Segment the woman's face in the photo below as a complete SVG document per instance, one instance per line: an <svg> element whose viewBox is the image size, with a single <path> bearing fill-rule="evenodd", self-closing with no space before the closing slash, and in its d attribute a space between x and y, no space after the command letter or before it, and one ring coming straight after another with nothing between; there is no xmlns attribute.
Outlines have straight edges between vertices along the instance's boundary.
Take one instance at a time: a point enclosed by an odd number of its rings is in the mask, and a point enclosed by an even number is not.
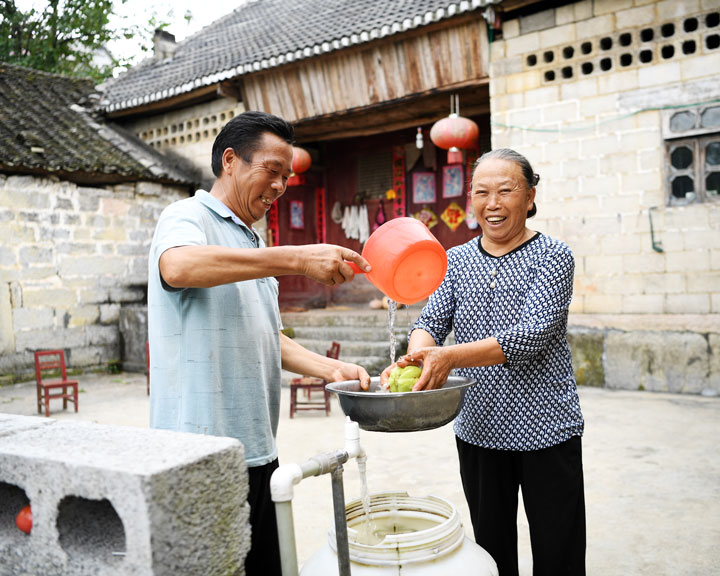
<svg viewBox="0 0 720 576"><path fill-rule="evenodd" d="M483 233L483 246L487 242L498 247L514 247L525 241L527 212L531 209L535 196L535 187L530 188L522 173L520 165L512 161L489 157L477 166L473 175L471 193L473 210Z"/></svg>

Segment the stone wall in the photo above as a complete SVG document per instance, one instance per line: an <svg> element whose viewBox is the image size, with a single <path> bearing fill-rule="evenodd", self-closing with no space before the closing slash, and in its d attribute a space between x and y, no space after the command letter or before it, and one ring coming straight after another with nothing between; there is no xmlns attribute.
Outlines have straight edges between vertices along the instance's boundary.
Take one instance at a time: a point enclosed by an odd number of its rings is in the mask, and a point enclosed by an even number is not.
<svg viewBox="0 0 720 576"><path fill-rule="evenodd" d="M537 198L538 214L529 225L567 242L576 256L576 281L572 312L587 314L720 314L720 203L717 198L676 206L667 200L667 167L663 123L674 108L720 99L720 56L717 0L586 0L503 23L503 40L491 44L491 102L493 147L512 147L527 156L541 177ZM716 317L716 332L720 331L720 317Z"/></svg>
<svg viewBox="0 0 720 576"><path fill-rule="evenodd" d="M119 322L121 306L146 302L147 255L157 219L164 206L189 194L186 189L145 182L101 188L85 187L51 178L0 175L0 227L2 238L0 246L0 377L7 381L33 376L33 350L64 348L69 369L105 368L122 360Z"/></svg>

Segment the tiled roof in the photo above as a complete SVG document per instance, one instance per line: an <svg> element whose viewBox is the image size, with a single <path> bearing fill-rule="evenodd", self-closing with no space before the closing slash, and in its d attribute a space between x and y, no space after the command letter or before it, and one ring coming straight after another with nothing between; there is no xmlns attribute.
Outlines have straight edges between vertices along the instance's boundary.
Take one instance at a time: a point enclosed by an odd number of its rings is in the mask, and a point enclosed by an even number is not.
<svg viewBox="0 0 720 576"><path fill-rule="evenodd" d="M192 91L221 81L386 37L496 4L501 0L251 0L177 45L174 55L162 62L149 58L108 84L102 106L109 112L135 107Z"/></svg>
<svg viewBox="0 0 720 576"><path fill-rule="evenodd" d="M0 63L0 171L7 173L57 174L68 180L82 182L152 181L191 184L195 178L160 154L120 128L94 117L91 111L98 96L91 80L72 78Z"/></svg>

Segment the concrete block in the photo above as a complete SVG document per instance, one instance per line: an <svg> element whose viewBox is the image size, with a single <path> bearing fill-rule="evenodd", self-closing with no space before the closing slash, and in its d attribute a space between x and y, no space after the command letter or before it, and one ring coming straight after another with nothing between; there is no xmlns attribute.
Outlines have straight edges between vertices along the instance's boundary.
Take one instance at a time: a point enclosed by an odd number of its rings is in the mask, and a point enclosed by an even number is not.
<svg viewBox="0 0 720 576"><path fill-rule="evenodd" d="M715 271L716 270L720 270L720 249L711 249L711 270Z"/></svg>
<svg viewBox="0 0 720 576"><path fill-rule="evenodd" d="M503 22L502 26L503 36L506 40L517 37L520 33L520 24L519 19L514 19L506 22ZM493 46L494 49L494 43Z"/></svg>
<svg viewBox="0 0 720 576"><path fill-rule="evenodd" d="M585 294L585 306L584 313L595 314L617 314L621 312L622 308L622 295L617 294L613 295L596 293L598 294Z"/></svg>
<svg viewBox="0 0 720 576"><path fill-rule="evenodd" d="M658 2L656 6L658 17L661 20L671 19L690 14L695 14L700 11L700 5L698 0L663 0L665 1ZM714 6L717 10L717 5Z"/></svg>
<svg viewBox="0 0 720 576"><path fill-rule="evenodd" d="M573 370L577 384L583 386L604 387L605 377L603 363L603 346L604 342L603 335L598 332L570 328L568 332L568 340L572 355Z"/></svg>
<svg viewBox="0 0 720 576"><path fill-rule="evenodd" d="M510 75L506 77L506 89L508 94L523 92L537 88L541 85L541 79L540 72L536 70L532 70L519 74Z"/></svg>
<svg viewBox="0 0 720 576"><path fill-rule="evenodd" d="M577 40L576 32L576 28L574 24L569 24L565 25L560 25L540 32L539 37L540 49L552 48L557 46L571 44Z"/></svg>
<svg viewBox="0 0 720 576"><path fill-rule="evenodd" d="M235 439L153 430L104 426L81 422L58 422L47 419L0 415L0 502L13 508L0 515L0 562L4 574L41 574L45 576L111 574L115 576L151 576L181 574L223 575L244 573L244 561L250 542L247 469L241 444ZM14 515L28 502L33 510L33 530L28 536L14 526Z"/></svg>
<svg viewBox="0 0 720 576"><path fill-rule="evenodd" d="M690 58L685 60L681 69L681 76L683 81L686 82L700 78L709 77L717 78L717 71L720 66L720 57L716 51L706 55Z"/></svg>
<svg viewBox="0 0 720 576"><path fill-rule="evenodd" d="M703 335L695 333L667 331L663 332L608 332L605 341L605 370L606 384L607 388L645 390L661 392L688 393L698 393L708 386L709 357L708 352L708 341Z"/></svg>
<svg viewBox="0 0 720 576"><path fill-rule="evenodd" d="M620 11L626 10L633 6L633 0L603 0L594 2L594 15L597 16L608 14L612 15Z"/></svg>
<svg viewBox="0 0 720 576"><path fill-rule="evenodd" d="M651 274L656 274L664 272L665 268L665 260L660 253L657 257L649 257L645 254L628 254L623 257L623 272L628 273Z"/></svg>
<svg viewBox="0 0 720 576"><path fill-rule="evenodd" d="M11 353L15 350L12 306L10 285L5 282L0 282L0 356Z"/></svg>
<svg viewBox="0 0 720 576"><path fill-rule="evenodd" d="M122 257L114 255L109 255L97 256L94 255L90 256L65 256L60 259L58 270L59 274L62 278L77 276L84 277L90 275L94 277L104 275L112 275L115 282L117 281L117 277L123 273L125 269L125 261Z"/></svg>
<svg viewBox="0 0 720 576"><path fill-rule="evenodd" d="M601 253L605 255L615 255L620 254L625 255L638 254L640 251L640 235L623 235L621 236L608 236L603 238L600 243Z"/></svg>
<svg viewBox="0 0 720 576"><path fill-rule="evenodd" d="M15 351L20 352L28 350L57 349L67 349L85 345L86 341L85 332L83 328L70 328L64 329L56 327L50 329L26 330L15 333ZM66 361L70 367L71 359L68 357Z"/></svg>
<svg viewBox="0 0 720 576"><path fill-rule="evenodd" d="M39 308L18 308L14 309L12 314L13 328L16 332L23 330L49 328L53 326L54 322L54 313L53 308L45 307Z"/></svg>
<svg viewBox="0 0 720 576"><path fill-rule="evenodd" d="M695 229L700 229L705 230L709 229L709 211L706 204L696 204L688 206L671 208L665 209L665 228L668 230L674 230L685 231Z"/></svg>
<svg viewBox="0 0 720 576"><path fill-rule="evenodd" d="M559 99L559 86L551 86L539 88L531 88L529 84L526 88L527 93L525 95L527 102L532 102L534 106L553 105L557 103ZM551 139L555 139L557 136L553 134Z"/></svg>
<svg viewBox="0 0 720 576"><path fill-rule="evenodd" d="M610 15L608 14L594 17L590 19L584 20L576 24L576 30L577 38L592 38L599 35L610 34L614 31L614 15Z"/></svg>
<svg viewBox="0 0 720 576"><path fill-rule="evenodd" d="M123 370L138 372L144 372L146 369L146 351L145 344L148 339L147 318L147 307L139 305L122 306L120 313L119 327L122 338L122 346Z"/></svg>
<svg viewBox="0 0 720 576"><path fill-rule="evenodd" d="M99 319L100 314L99 307L95 305L83 305L70 308L66 311L65 322L66 326L72 327L85 326L95 324Z"/></svg>
<svg viewBox="0 0 720 576"><path fill-rule="evenodd" d="M666 294L675 296L683 294L686 290L686 279L684 274L674 273L676 274L647 274L643 276L643 292L649 294ZM667 311L673 313L672 309Z"/></svg>
<svg viewBox="0 0 720 576"><path fill-rule="evenodd" d="M549 9L526 16L519 17L520 29L520 34L524 35L541 30L545 30L555 28L556 24L555 17L555 12L553 9Z"/></svg>
<svg viewBox="0 0 720 576"><path fill-rule="evenodd" d="M574 101L562 101L556 104L545 106L541 109L541 117L543 123L561 121L569 119L579 119L578 115L579 101Z"/></svg>
<svg viewBox="0 0 720 576"><path fill-rule="evenodd" d="M535 32L506 40L505 45L506 57L511 57L519 55L524 55L536 51L540 48L539 35L536 31Z"/></svg>
<svg viewBox="0 0 720 576"><path fill-rule="evenodd" d="M621 23L623 28L629 28L651 26L655 20L655 11L654 6L650 5L635 7L630 7L627 9L620 9L616 14L617 22Z"/></svg>
<svg viewBox="0 0 720 576"><path fill-rule="evenodd" d="M637 294L633 295L622 295L622 307L621 312L625 314L630 314L634 313L641 314L660 314L665 312L665 301L663 295L658 295Z"/></svg>
<svg viewBox="0 0 720 576"><path fill-rule="evenodd" d="M638 172L638 160L636 155L624 152L612 153L606 153L603 157L599 159L599 170L600 174L625 174Z"/></svg>
<svg viewBox="0 0 720 576"><path fill-rule="evenodd" d="M113 324L119 322L120 304L100 304L100 324Z"/></svg>
<svg viewBox="0 0 720 576"><path fill-rule="evenodd" d="M666 257L666 268L668 272L705 272L709 271L709 250L705 249L703 250L687 251L668 253Z"/></svg>
<svg viewBox="0 0 720 576"><path fill-rule="evenodd" d="M555 9L555 23L559 26L574 23L576 20L575 16L574 5L570 5L562 6Z"/></svg>
<svg viewBox="0 0 720 576"><path fill-rule="evenodd" d="M663 142L660 134L656 126L656 130L639 130L636 132L621 134L618 148L624 150L630 150L634 152L645 149L649 149L656 150L662 147Z"/></svg>
<svg viewBox="0 0 720 576"><path fill-rule="evenodd" d="M710 333L708 336L709 360L708 388L716 391L720 391L720 333Z"/></svg>
<svg viewBox="0 0 720 576"><path fill-rule="evenodd" d="M708 293L700 294L691 294L671 294L666 296L666 312L672 314L706 314L710 313L710 296ZM691 280L688 284L692 284Z"/></svg>
<svg viewBox="0 0 720 576"><path fill-rule="evenodd" d="M671 62L657 65L638 69L638 87L645 87L672 84L670 83L682 81L681 64L677 62Z"/></svg>
<svg viewBox="0 0 720 576"><path fill-rule="evenodd" d="M613 116L617 114L617 96L613 94L605 94L607 95L591 96L581 99L580 106L580 115L586 125L591 125L597 121L604 116ZM597 94L600 94L599 84L600 78L595 78Z"/></svg>
<svg viewBox="0 0 720 576"><path fill-rule="evenodd" d="M593 76L586 79L578 80L574 82L567 82L562 84L560 96L561 96L561 100L577 99L582 101L588 98L591 98L598 95L597 78Z"/></svg>
<svg viewBox="0 0 720 576"><path fill-rule="evenodd" d="M598 92L601 94L616 94L621 92L633 90L638 87L639 83L638 70L634 69L628 70L619 70L620 68L617 64L617 60L615 60L616 69L614 72L598 77Z"/></svg>
<svg viewBox="0 0 720 576"><path fill-rule="evenodd" d="M48 303L52 303L53 307L57 309L62 308L68 308L77 304L77 295L74 290L58 288L46 288L42 287L38 288L25 287L23 291L23 298L24 306L28 308L45 307Z"/></svg>

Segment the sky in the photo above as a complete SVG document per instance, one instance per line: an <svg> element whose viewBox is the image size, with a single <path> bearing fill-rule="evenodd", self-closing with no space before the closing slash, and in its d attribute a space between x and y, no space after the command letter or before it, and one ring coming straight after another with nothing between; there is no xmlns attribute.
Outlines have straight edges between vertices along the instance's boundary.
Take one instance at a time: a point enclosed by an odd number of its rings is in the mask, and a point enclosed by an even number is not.
<svg viewBox="0 0 720 576"><path fill-rule="evenodd" d="M126 0L114 0L115 13L110 22L110 26L117 28L134 24L146 29L153 15L159 23L170 22L165 30L175 35L176 41L180 41L198 31L215 20L229 13L238 6L243 4L246 0ZM149 54L141 50L138 42L131 39L111 42L107 47L116 58L134 58L136 63ZM42 9L49 3L45 0L16 0L16 4L22 11L31 8ZM184 17L188 11L191 16L189 23Z"/></svg>

